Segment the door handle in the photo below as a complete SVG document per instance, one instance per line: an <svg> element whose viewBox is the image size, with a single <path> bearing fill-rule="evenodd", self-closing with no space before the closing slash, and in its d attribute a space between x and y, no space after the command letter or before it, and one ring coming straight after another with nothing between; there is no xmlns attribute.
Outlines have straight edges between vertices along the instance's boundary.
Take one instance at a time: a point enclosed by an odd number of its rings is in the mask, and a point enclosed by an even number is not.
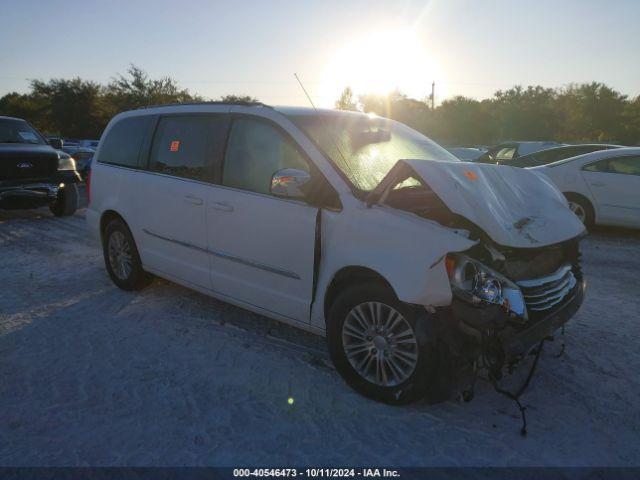
<svg viewBox="0 0 640 480"><path fill-rule="evenodd" d="M203 199L201 198L190 195L185 195L184 198L185 201L192 204L197 205L202 205L203 203Z"/></svg>
<svg viewBox="0 0 640 480"><path fill-rule="evenodd" d="M233 206L225 202L212 202L211 207L217 210L228 212L232 212L235 208Z"/></svg>
<svg viewBox="0 0 640 480"><path fill-rule="evenodd" d="M599 182L599 181L597 182L591 182L591 185L595 187L600 187L605 186L605 183L603 182Z"/></svg>

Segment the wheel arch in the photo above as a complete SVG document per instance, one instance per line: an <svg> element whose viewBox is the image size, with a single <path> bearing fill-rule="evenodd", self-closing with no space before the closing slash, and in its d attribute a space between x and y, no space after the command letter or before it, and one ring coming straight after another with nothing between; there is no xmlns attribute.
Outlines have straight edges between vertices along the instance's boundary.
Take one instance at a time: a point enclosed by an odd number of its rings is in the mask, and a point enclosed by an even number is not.
<svg viewBox="0 0 640 480"><path fill-rule="evenodd" d="M572 197L584 201L587 206L590 207L594 217L594 221L597 221L598 217L598 212L597 207L594 201L582 193L574 191L563 192L563 194L568 201Z"/></svg>
<svg viewBox="0 0 640 480"><path fill-rule="evenodd" d="M114 210L110 209L109 210L105 210L102 214L100 218L100 222L99 227L101 244L104 244L104 236L105 230L109 222L115 219L119 219L123 221L129 230L131 230L127 222L121 214Z"/></svg>
<svg viewBox="0 0 640 480"><path fill-rule="evenodd" d="M344 288L364 281L377 282L389 289L397 299L397 294L389 281L385 277L375 270L371 268L359 265L351 265L345 266L336 271L329 283L325 291L323 302L323 309L326 323L326 317L331 307L337 296Z"/></svg>

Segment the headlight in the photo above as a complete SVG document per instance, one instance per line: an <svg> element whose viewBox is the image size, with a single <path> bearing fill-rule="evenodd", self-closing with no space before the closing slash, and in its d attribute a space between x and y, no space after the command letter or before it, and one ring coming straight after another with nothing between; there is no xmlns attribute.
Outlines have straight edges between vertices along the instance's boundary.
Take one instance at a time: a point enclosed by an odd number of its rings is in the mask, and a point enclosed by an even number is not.
<svg viewBox="0 0 640 480"><path fill-rule="evenodd" d="M490 274L484 271L479 271L474 280L473 292L480 298L491 303L503 304L503 294L501 282Z"/></svg>
<svg viewBox="0 0 640 480"><path fill-rule="evenodd" d="M526 318L526 309L523 294L515 283L481 263L464 255L447 255L446 265L452 287L471 294L477 301L500 305L519 316Z"/></svg>
<svg viewBox="0 0 640 480"><path fill-rule="evenodd" d="M67 154L62 155L61 153L59 156L58 166L58 170L76 170L76 164L73 158Z"/></svg>

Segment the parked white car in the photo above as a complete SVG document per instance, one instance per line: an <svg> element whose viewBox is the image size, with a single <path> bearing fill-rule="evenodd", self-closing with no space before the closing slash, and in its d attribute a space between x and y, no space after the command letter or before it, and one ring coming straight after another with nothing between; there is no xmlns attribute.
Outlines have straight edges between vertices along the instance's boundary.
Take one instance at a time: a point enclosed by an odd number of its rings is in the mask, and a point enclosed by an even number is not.
<svg viewBox="0 0 640 480"><path fill-rule="evenodd" d="M570 158L543 166L530 168L534 171L544 173L566 196L571 209L587 225L594 224L640 228L640 148L619 148L615 149L599 151Z"/></svg>
<svg viewBox="0 0 640 480"><path fill-rule="evenodd" d="M526 170L462 162L432 141L398 122L357 113L299 108L273 108L258 104L209 104L147 108L119 114L108 124L93 163L87 224L103 246L106 269L115 284L126 291L143 288L154 274L247 309L326 336L333 363L349 384L364 395L390 403L406 402L428 395L432 400L446 398L458 386L459 370L475 373L490 367L495 378L571 317L582 303L584 285L579 260L578 241L585 229L555 187L542 176Z"/></svg>

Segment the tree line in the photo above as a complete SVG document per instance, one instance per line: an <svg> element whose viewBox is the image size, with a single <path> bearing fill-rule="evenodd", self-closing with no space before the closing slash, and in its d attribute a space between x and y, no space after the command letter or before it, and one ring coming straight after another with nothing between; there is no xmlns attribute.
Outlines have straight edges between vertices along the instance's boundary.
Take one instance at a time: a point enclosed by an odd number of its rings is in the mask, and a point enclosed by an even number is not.
<svg viewBox="0 0 640 480"><path fill-rule="evenodd" d="M429 99L421 100L413 99L398 91L383 96L370 94L355 96L350 87L345 88L336 103L336 108L374 113L400 121L446 145L487 145L506 140L554 140L562 142L603 142L636 145L640 144L640 97L630 98L601 83L591 82L552 89L539 86L516 86L510 89L497 91L492 97L482 100L459 96L448 99L432 109ZM34 80L30 82L30 90L27 94L9 93L0 98L0 114L25 118L46 134L75 138L99 138L108 121L119 112L151 105L203 101L202 97L179 87L178 82L170 77L154 79L137 66L132 64L125 75L118 75L105 85L79 78L68 79ZM227 95L218 99L222 101L258 101L250 96Z"/></svg>
<svg viewBox="0 0 640 480"><path fill-rule="evenodd" d="M29 93L21 94L15 92L9 93L0 98L0 115L13 116L26 119L45 134L71 138L98 139L110 119L119 112L152 105L204 101L202 97L179 87L177 81L167 76L152 80L144 70L132 64L125 75L118 75L105 85L79 78L67 79L31 80ZM250 96L227 95L219 99L223 101L256 101Z"/></svg>
<svg viewBox="0 0 640 480"><path fill-rule="evenodd" d="M385 96L375 95L362 95L356 98L349 87L345 88L336 104L336 108L376 113L402 122L445 145L489 145L508 140L552 140L571 143L588 142L602 142L629 145L640 145L640 96L630 98L601 83L572 84L562 88L545 88L541 86L516 86L510 89L498 91L490 98L481 101L459 95L444 101L434 109L430 108L429 99L422 101L410 98L398 91Z"/></svg>

